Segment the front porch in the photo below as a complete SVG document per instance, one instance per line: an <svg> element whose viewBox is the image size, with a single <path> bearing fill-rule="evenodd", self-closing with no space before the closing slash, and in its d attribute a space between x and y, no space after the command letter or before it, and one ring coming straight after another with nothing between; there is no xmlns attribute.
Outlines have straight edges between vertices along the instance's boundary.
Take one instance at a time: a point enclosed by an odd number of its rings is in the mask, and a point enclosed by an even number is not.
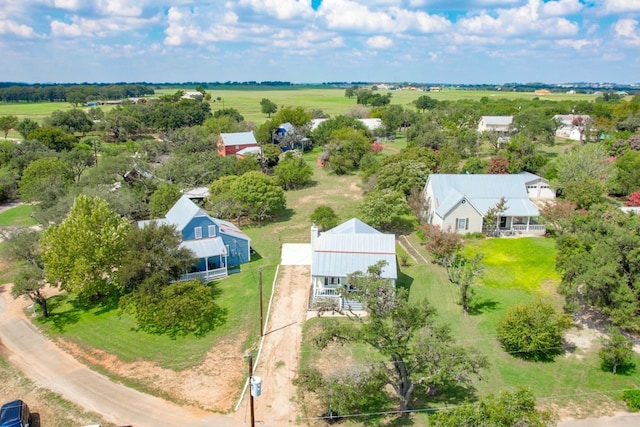
<svg viewBox="0 0 640 427"><path fill-rule="evenodd" d="M483 224L482 230L483 234L491 235L496 237L524 235L535 236L543 236L546 232L546 225L539 223L536 217L509 217L501 216L497 225L489 225Z"/></svg>
<svg viewBox="0 0 640 427"><path fill-rule="evenodd" d="M362 302L347 298L342 293L344 289L311 286L311 297L309 303L309 310L326 309L332 309L363 310Z"/></svg>

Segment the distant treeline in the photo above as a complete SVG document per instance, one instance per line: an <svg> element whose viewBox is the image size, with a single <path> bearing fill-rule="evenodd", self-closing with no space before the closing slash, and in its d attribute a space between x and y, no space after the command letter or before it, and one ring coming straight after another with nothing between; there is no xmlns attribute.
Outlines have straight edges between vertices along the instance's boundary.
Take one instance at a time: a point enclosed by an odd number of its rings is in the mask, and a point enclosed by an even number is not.
<svg viewBox="0 0 640 427"><path fill-rule="evenodd" d="M92 100L116 100L133 97L140 97L155 94L154 89L144 84L36 84L4 83L0 82L0 102L26 102L30 103L45 102L70 102L74 104L82 104Z"/></svg>

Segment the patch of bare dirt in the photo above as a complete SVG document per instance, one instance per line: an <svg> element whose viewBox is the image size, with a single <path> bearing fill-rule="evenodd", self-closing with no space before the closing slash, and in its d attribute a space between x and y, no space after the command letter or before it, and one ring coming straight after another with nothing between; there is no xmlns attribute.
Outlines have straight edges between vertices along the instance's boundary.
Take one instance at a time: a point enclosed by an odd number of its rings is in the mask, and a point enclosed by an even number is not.
<svg viewBox="0 0 640 427"><path fill-rule="evenodd" d="M159 394L167 396L172 400L204 409L219 412L230 412L238 395L238 391L246 375L241 360L230 361L228 355L235 354L242 354L243 350L241 344L245 337L239 337L236 341L217 344L207 355L204 362L197 366L180 371L163 368L149 361L124 362L114 355L95 349L86 350L69 341L58 339L56 342L62 349L88 365L96 366L110 374L140 383Z"/></svg>
<svg viewBox="0 0 640 427"><path fill-rule="evenodd" d="M275 292L266 329L262 351L254 370L254 375L261 377L263 381L261 396L254 401L257 422L269 421L269 425L292 425L298 417L298 408L295 401L296 391L293 381L297 374L300 358L300 350L302 335L302 326L306 318L310 286L310 266L280 266L280 272L277 279ZM244 407L240 412L246 412L248 399L244 399Z"/></svg>

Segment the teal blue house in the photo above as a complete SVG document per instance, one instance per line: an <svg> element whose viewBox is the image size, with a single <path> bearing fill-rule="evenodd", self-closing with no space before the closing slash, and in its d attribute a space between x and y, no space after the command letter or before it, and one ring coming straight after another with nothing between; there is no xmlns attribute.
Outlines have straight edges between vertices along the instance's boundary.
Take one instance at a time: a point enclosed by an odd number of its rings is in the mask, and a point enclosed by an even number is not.
<svg viewBox="0 0 640 427"><path fill-rule="evenodd" d="M159 224L166 224L175 226L182 236L181 247L190 249L198 259L197 264L184 274L180 280L189 280L195 278L199 278L205 281L209 281L227 276L231 270L238 269L240 265L250 261L250 238L232 223L211 217L201 208L186 196L182 196L168 212L164 218L138 222L138 227L143 227L152 222Z"/></svg>

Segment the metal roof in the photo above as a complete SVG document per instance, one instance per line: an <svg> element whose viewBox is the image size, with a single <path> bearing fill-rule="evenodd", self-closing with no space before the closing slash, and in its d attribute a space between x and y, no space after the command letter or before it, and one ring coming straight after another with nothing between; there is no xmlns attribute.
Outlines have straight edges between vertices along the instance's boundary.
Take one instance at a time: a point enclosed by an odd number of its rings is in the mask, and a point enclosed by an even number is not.
<svg viewBox="0 0 640 427"><path fill-rule="evenodd" d="M339 234L382 234L381 232L372 227L367 224L356 218L353 218L327 231L326 233Z"/></svg>
<svg viewBox="0 0 640 427"><path fill-rule="evenodd" d="M507 203L507 208L503 214L507 216L539 216L539 211L529 199L525 182L530 182L533 174L518 174L514 175L500 174L431 174L428 179L432 188L434 198L439 204L436 210L436 214L443 218L459 203L464 199L470 203L481 215L485 215L488 210L494 207L504 197Z"/></svg>
<svg viewBox="0 0 640 427"><path fill-rule="evenodd" d="M180 243L180 247L189 249L195 254L197 258L206 258L219 255L226 255L227 253L225 245L220 237L213 237L215 238L210 238L194 240L184 241Z"/></svg>
<svg viewBox="0 0 640 427"><path fill-rule="evenodd" d="M194 217L207 217L219 227L221 233L246 241L250 241L250 238L239 229L235 224L209 216L207 212L194 203L187 195L183 195L169 211L164 218L152 220L138 221L138 226L141 228L152 222L159 224L164 224L175 225L177 230L181 232Z"/></svg>
<svg viewBox="0 0 640 427"><path fill-rule="evenodd" d="M503 125L503 126L507 125L511 125L513 121L513 116L482 116L481 120L483 121L485 125Z"/></svg>
<svg viewBox="0 0 640 427"><path fill-rule="evenodd" d="M177 230L182 231L186 225L190 222L192 218L197 217L208 216L208 214L191 200L187 195L183 195L166 214L165 217L167 222L176 225Z"/></svg>
<svg viewBox="0 0 640 427"><path fill-rule="evenodd" d="M390 279L397 279L397 271L395 245L395 236L391 234L383 234L364 223L354 218L322 234L312 241L312 276L344 277L356 271L366 272L368 268L380 261L387 261L387 266L382 269L382 277Z"/></svg>
<svg viewBox="0 0 640 427"><path fill-rule="evenodd" d="M225 146L244 145L258 145L254 135L253 131L249 131L247 132L222 133L220 135Z"/></svg>

